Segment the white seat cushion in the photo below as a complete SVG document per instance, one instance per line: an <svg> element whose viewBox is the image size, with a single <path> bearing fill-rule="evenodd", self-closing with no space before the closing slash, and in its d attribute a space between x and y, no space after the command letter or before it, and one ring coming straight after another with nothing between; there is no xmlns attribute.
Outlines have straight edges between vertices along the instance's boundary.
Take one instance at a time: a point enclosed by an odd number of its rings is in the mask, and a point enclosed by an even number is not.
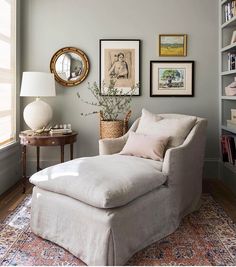
<svg viewBox="0 0 236 267"><path fill-rule="evenodd" d="M195 124L197 120L196 116L191 116L183 115L176 118L169 116L164 117L165 114L154 114L144 109L143 108L142 114L139 125L136 131L136 133L148 135L155 135L161 137L165 137L163 136L169 137L168 147L175 147L181 145L184 141L186 137Z"/></svg>
<svg viewBox="0 0 236 267"><path fill-rule="evenodd" d="M77 159L50 167L34 174L30 179L30 182L42 189L66 195L74 198L96 207L101 208L111 208L124 205L138 197L159 187L166 181L167 177L161 172L162 166L161 162L131 156L127 156L115 154L116 155L107 155Z"/></svg>

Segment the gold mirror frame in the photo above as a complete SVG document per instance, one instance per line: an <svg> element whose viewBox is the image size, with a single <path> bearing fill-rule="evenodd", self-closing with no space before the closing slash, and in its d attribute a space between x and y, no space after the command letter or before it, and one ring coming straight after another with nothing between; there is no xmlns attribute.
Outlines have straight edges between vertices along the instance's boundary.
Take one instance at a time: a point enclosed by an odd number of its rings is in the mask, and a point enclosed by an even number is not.
<svg viewBox="0 0 236 267"><path fill-rule="evenodd" d="M51 59L50 64L50 69L53 74L54 72L55 79L57 82L64 86L70 87L75 86L79 84L83 81L84 81L88 74L89 70L89 63L87 55L81 50L74 47L64 47L56 52ZM64 78L60 77L56 70L56 64L59 57L66 53L74 53L78 56L79 56L82 62L83 68L82 67L82 72L79 74L78 79L70 80L62 79Z"/></svg>

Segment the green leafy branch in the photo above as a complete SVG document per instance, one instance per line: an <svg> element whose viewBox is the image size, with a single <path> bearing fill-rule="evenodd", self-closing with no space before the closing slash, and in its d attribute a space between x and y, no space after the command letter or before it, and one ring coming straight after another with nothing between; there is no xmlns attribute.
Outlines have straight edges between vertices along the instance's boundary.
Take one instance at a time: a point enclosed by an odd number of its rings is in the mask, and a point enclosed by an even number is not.
<svg viewBox="0 0 236 267"><path fill-rule="evenodd" d="M116 80L110 80L110 83L106 89L104 81L101 90L95 81L92 85L88 82L88 89L92 94L96 100L91 102L84 100L78 92L77 95L80 100L84 103L89 105L96 106L98 110L87 113L81 113L81 115L86 116L102 112L104 120L114 121L118 119L119 115L127 113L131 107L132 96L134 95L135 91L139 87L138 83L136 86L132 87L130 91L122 95L123 90L115 87Z"/></svg>

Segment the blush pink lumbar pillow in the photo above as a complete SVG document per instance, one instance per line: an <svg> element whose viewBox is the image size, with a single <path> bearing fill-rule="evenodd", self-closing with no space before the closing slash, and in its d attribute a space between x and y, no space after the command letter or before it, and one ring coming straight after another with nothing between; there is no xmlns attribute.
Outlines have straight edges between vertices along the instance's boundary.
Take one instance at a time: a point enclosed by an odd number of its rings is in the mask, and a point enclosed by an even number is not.
<svg viewBox="0 0 236 267"><path fill-rule="evenodd" d="M128 139L124 147L120 153L118 154L123 155L129 155L139 157L161 161L163 160L165 149L168 142L169 137L163 137L152 135L150 135L138 134L132 131L129 134L129 135Z"/></svg>

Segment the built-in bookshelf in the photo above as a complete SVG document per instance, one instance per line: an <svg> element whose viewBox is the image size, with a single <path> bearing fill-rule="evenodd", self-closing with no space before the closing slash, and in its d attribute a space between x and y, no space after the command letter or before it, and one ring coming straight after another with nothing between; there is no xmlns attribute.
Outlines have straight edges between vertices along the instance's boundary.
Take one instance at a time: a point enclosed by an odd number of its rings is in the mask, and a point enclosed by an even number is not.
<svg viewBox="0 0 236 267"><path fill-rule="evenodd" d="M219 12L220 16L219 25L219 39L220 43L219 52L219 79L220 95L219 99L220 117L220 138L221 160L220 172L222 180L226 182L230 187L234 186L235 188L234 192L236 192L236 147L236 123L234 128L231 122L232 110L236 110L236 94L234 96L234 90L236 91L236 0L219 0ZM227 93L224 87L228 87ZM235 82L235 89L233 87Z"/></svg>

